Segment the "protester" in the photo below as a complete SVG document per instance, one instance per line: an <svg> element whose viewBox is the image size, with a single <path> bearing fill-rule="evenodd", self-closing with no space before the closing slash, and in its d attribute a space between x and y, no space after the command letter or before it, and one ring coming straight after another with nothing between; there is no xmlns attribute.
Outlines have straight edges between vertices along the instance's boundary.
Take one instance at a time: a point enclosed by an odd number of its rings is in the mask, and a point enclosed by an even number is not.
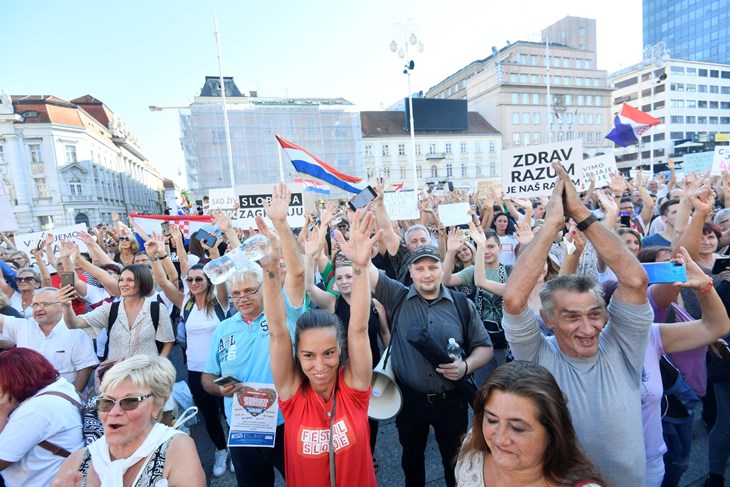
<svg viewBox="0 0 730 487"><path fill-rule="evenodd" d="M139 250L139 244L132 233L123 233L119 238L119 251L114 255L113 260L118 263L127 266L133 264L135 255Z"/></svg>
<svg viewBox="0 0 730 487"><path fill-rule="evenodd" d="M41 283L39 272L32 268L28 267L23 267L18 270L16 274L15 281L18 287L17 291L8 284L5 279L0 279L0 291L8 297L10 301L10 305L20 313L21 317L32 317L32 312L31 303L35 290L39 288Z"/></svg>
<svg viewBox="0 0 730 487"><path fill-rule="evenodd" d="M54 486L75 486L80 473L82 485L120 487L130 485L136 487L152 487L160 485L202 487L206 485L205 476L193 440L179 430L171 428L160 423L163 407L171 395L175 376L175 369L167 358L145 355L135 355L116 364L105 373L101 385L101 395L97 400L99 415L104 427L104 435L94 443L73 453L63 464L54 481Z"/></svg>
<svg viewBox="0 0 730 487"><path fill-rule="evenodd" d="M15 348L0 353L0 472L7 487L47 487L67 456L83 446L82 427L79 398L73 386L56 371L51 363L38 352L25 348Z"/></svg>
<svg viewBox="0 0 730 487"><path fill-rule="evenodd" d="M532 485L549 485L595 487L609 485L581 449L573 427L565 396L548 370L534 363L519 361L500 366L489 376L477 393L474 403L474 415L471 429L464 439L456 466L456 477L459 487L501 485L509 486Z"/></svg>
<svg viewBox="0 0 730 487"><path fill-rule="evenodd" d="M579 441L590 459L598 465L602 474L614 485L644 485L646 469L641 431L640 384L641 370L652 318L651 309L646 299L647 274L612 231L596 221L596 217L583 204L565 170L557 164L552 164L559 176L546 211L544 227L518 259L505 291L503 323L506 335L515 359L533 361L549 369L568 398L568 404ZM541 333L534 315L527 305L528 297L540 274L551 245L553 235L564 225L564 215L571 216L593 245L597 253L618 276L618 288L607 311L597 282L585 275L561 276L546 283L541 293L542 317L555 336L545 338ZM601 435L595 435L595 424L601 424ZM621 448L606 448L606 444L615 445L621 444Z"/></svg>

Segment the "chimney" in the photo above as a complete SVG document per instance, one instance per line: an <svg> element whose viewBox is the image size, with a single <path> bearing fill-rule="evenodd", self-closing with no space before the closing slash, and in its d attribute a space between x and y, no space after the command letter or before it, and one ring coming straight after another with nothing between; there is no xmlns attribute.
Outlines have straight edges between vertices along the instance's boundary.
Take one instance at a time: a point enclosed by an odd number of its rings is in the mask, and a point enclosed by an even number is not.
<svg viewBox="0 0 730 487"><path fill-rule="evenodd" d="M254 98L258 96L258 94L256 90L250 90L249 93L250 93L250 97Z"/></svg>

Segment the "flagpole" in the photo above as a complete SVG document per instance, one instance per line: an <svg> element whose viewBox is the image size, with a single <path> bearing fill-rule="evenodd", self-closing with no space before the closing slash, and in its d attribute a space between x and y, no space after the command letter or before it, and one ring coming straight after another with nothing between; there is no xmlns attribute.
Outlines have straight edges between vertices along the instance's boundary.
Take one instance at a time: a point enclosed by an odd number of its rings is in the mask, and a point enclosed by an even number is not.
<svg viewBox="0 0 730 487"><path fill-rule="evenodd" d="M217 19L217 14L214 10L214 21L215 29L214 33L216 42L219 70L219 78L222 102L223 106L224 124L227 151L229 175L230 179L230 186L235 188L235 179L233 165L232 146L231 142L230 131L227 107L225 93L225 88L220 43Z"/></svg>
<svg viewBox="0 0 730 487"><path fill-rule="evenodd" d="M280 144L277 139L277 151L279 164L280 180L282 182L284 182L284 171L283 167L282 152L281 154L282 149Z"/></svg>

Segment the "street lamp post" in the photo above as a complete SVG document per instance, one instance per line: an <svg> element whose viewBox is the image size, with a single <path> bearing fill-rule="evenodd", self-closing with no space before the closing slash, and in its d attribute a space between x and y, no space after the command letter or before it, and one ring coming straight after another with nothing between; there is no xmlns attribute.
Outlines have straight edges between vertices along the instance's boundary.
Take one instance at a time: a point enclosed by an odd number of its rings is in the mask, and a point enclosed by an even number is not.
<svg viewBox="0 0 730 487"><path fill-rule="evenodd" d="M416 33L417 27L410 18L405 25L398 23L393 26L393 39L390 44L391 51L397 53L400 59L405 59L406 63L404 67L403 73L407 75L408 89L408 97L410 116L410 121L409 119L411 144L410 157L413 174L413 181L414 193L418 195L418 185L417 170L415 152L415 135L411 83L411 72L415 66L409 52L409 46L414 46L418 53L423 52L423 45Z"/></svg>
<svg viewBox="0 0 730 487"><path fill-rule="evenodd" d="M651 111L653 108L655 91L654 90L655 80L653 75L655 67L662 67L664 63L670 59L670 54L665 42L661 41L653 45L646 45L643 52L643 62L644 66L651 66L652 76L650 76L651 89L650 96ZM650 140L650 174L653 178L654 170L654 134L652 133ZM640 138L639 143L639 166L641 162L643 147L643 143Z"/></svg>

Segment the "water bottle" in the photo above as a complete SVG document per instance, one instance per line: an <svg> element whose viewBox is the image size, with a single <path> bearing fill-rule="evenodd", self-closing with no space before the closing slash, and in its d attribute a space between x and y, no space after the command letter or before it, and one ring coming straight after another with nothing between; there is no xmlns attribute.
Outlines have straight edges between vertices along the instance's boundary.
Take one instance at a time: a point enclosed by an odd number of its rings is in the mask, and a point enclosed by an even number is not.
<svg viewBox="0 0 730 487"><path fill-rule="evenodd" d="M208 263L204 267L204 271L214 285L220 284L227 280L230 276L237 272L257 265L255 262L268 255L271 249L271 244L268 238L263 235L256 234L249 238L239 247Z"/></svg>
<svg viewBox="0 0 730 487"><path fill-rule="evenodd" d="M462 351L461 347L456 341L453 337L448 339L447 351L449 355L452 355L458 358L461 358Z"/></svg>

